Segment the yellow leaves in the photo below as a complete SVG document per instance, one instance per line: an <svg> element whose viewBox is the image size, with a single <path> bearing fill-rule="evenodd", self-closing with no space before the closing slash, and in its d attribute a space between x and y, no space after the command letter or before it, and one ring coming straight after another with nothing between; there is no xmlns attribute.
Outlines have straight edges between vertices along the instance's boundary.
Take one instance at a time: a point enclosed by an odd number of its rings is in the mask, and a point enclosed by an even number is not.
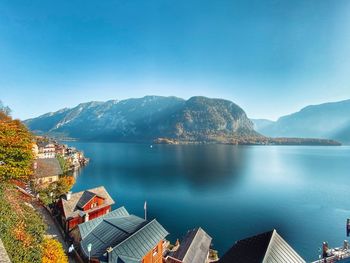
<svg viewBox="0 0 350 263"><path fill-rule="evenodd" d="M68 259L64 251L61 243L54 239L45 239L43 247L43 252L42 263L68 263Z"/></svg>
<svg viewBox="0 0 350 263"><path fill-rule="evenodd" d="M75 180L73 176L64 176L59 179L56 190L58 193L58 195L61 195L68 192L73 186L75 182Z"/></svg>
<svg viewBox="0 0 350 263"><path fill-rule="evenodd" d="M18 225L17 224L14 230L13 228L13 235L15 238L16 239L22 242L24 247L27 248L32 244L32 238L26 231L26 225L23 220L22 222L21 220Z"/></svg>
<svg viewBox="0 0 350 263"><path fill-rule="evenodd" d="M2 163L0 166L0 179L24 179L28 178L32 171L31 167L33 158L32 145L32 135L27 129L21 122L17 120L13 120L8 116L2 112L0 112L0 160Z"/></svg>

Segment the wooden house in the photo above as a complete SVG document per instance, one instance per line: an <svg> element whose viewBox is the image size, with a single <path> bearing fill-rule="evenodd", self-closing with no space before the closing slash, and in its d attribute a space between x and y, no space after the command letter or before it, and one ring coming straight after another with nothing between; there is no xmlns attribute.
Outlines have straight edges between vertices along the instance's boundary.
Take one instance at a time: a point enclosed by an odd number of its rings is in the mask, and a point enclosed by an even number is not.
<svg viewBox="0 0 350 263"><path fill-rule="evenodd" d="M114 203L114 201L103 186L75 193L68 193L65 197L60 199L58 203L58 207L60 211L62 224L67 232L71 231L75 227L79 224L99 217L105 215L111 211L111 207Z"/></svg>
<svg viewBox="0 0 350 263"><path fill-rule="evenodd" d="M59 177L63 172L59 163L57 159L55 158L51 158L47 159L39 159L35 160L34 165L34 182L36 186L40 188L46 186L51 183L55 182L59 180Z"/></svg>
<svg viewBox="0 0 350 263"><path fill-rule="evenodd" d="M163 257L163 242L168 233L156 219L149 221L134 215L130 215L123 206L103 216L81 224L71 232L79 252L84 259L90 258L90 262L99 263L162 263Z"/></svg>

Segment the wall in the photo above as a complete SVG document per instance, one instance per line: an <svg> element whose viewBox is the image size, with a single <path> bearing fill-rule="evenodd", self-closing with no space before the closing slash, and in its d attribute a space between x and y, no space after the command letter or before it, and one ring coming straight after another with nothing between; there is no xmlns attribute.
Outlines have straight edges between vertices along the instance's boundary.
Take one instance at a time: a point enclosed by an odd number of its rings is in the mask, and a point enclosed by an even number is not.
<svg viewBox="0 0 350 263"><path fill-rule="evenodd" d="M160 241L154 249L150 250L150 252L142 258L142 263L162 263L162 258L163 250L162 252L163 245L162 247L163 241ZM154 252L157 251L157 253Z"/></svg>

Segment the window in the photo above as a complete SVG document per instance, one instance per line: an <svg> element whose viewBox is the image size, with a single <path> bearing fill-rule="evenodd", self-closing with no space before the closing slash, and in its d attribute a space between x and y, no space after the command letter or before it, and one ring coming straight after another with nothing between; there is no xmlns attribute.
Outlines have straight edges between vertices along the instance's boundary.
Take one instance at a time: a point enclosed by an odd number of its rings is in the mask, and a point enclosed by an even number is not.
<svg viewBox="0 0 350 263"><path fill-rule="evenodd" d="M158 252L158 246L157 246L153 248L153 256L155 256Z"/></svg>

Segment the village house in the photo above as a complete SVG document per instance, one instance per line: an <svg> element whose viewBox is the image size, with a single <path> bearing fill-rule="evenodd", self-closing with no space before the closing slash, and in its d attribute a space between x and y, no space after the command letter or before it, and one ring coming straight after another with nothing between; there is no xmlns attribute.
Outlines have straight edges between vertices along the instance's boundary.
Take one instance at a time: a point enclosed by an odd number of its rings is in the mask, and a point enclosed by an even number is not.
<svg viewBox="0 0 350 263"><path fill-rule="evenodd" d="M55 150L55 144L51 142L48 142L42 141L37 144L38 146L38 158L41 159L51 158L55 158L56 155Z"/></svg>
<svg viewBox="0 0 350 263"><path fill-rule="evenodd" d="M96 188L83 191L75 193L68 193L65 197L60 199L57 204L60 211L62 224L64 227L65 231L69 232L70 231L79 224L96 218L106 214L111 211L111 207L114 203L113 199L110 196L104 187L102 186Z"/></svg>
<svg viewBox="0 0 350 263"><path fill-rule="evenodd" d="M46 186L51 183L55 182L59 180L59 177L63 172L59 163L57 159L55 158L51 158L47 159L39 159L35 160L34 165L34 182L36 186L40 188Z"/></svg>
<svg viewBox="0 0 350 263"><path fill-rule="evenodd" d="M67 147L66 145L56 144L55 145L55 153L64 157L66 155Z"/></svg>
<svg viewBox="0 0 350 263"><path fill-rule="evenodd" d="M296 251L278 234L276 230L271 231L267 232L251 237L238 241L223 255L219 261L219 263L244 263L248 262L255 263L267 263L284 262L305 263L305 260L300 257Z"/></svg>
<svg viewBox="0 0 350 263"><path fill-rule="evenodd" d="M79 252L84 259L90 258L90 262L99 263L105 262L112 263L162 263L163 257L163 248L164 240L168 233L156 219L149 221L134 215L130 215L123 206L113 211L108 214L90 221L80 224L72 233Z"/></svg>
<svg viewBox="0 0 350 263"><path fill-rule="evenodd" d="M167 263L206 263L210 262L209 257L209 252L211 244L212 239L203 229L199 227L188 232L174 251L172 251L166 256L165 261Z"/></svg>

